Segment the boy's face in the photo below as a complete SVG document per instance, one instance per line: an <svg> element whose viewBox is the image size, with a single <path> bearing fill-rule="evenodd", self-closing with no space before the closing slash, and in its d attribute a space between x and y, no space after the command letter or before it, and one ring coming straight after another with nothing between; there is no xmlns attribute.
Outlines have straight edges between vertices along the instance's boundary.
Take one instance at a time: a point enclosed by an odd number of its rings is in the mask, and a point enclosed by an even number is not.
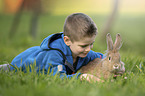
<svg viewBox="0 0 145 96"><path fill-rule="evenodd" d="M70 42L72 41L68 40L69 41L64 43L67 43L65 44L69 46L72 52L72 54L73 58L80 57L84 58L85 57L86 57L89 51L93 48L93 44L95 40L96 35L95 35L91 37L86 37L83 39L79 41Z"/></svg>

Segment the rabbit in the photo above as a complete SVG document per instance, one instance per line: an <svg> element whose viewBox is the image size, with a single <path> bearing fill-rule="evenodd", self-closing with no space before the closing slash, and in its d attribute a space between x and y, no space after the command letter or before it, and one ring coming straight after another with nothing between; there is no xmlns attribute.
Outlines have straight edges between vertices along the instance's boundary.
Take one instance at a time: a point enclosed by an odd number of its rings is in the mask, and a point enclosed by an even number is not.
<svg viewBox="0 0 145 96"><path fill-rule="evenodd" d="M98 58L97 58L90 62L86 65L82 67L81 67L79 71L84 74L89 73L87 74L91 74L95 76L96 76L96 77L101 79L103 76L104 80L106 80L111 77L112 77L112 76L116 78L119 74L119 76L123 74L125 72L125 68L124 65L125 65L120 59L119 49L120 49L122 44L121 41L122 40L120 34L116 34L116 40L113 46L113 42L110 34L109 32L106 36L107 44L107 49L106 53L105 58L102 59Z"/></svg>

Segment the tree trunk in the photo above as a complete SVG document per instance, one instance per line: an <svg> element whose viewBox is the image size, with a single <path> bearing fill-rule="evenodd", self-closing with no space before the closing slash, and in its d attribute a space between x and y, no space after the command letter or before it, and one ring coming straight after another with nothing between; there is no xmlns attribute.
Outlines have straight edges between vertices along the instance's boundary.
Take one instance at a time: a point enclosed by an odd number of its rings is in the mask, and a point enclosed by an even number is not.
<svg viewBox="0 0 145 96"><path fill-rule="evenodd" d="M18 11L17 11L15 16L10 30L9 36L10 40L15 34L17 30L18 26L20 22L21 14L22 16L22 11L24 7L24 4L25 0L23 0L23 1Z"/></svg>
<svg viewBox="0 0 145 96"><path fill-rule="evenodd" d="M107 33L109 33L110 32L111 34L111 28L112 28L114 21L118 11L118 8L119 0L114 0L113 10L106 23L105 22L105 27L104 25L103 30L101 34L101 38L102 40L100 41L104 41L106 37Z"/></svg>

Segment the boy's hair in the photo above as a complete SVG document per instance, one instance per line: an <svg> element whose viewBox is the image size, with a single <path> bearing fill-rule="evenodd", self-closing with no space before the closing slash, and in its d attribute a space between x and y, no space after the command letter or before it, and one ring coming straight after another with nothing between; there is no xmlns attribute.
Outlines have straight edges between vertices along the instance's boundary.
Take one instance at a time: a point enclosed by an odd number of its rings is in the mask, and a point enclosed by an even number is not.
<svg viewBox="0 0 145 96"><path fill-rule="evenodd" d="M97 28L95 24L92 19L88 16L82 13L76 13L69 15L66 19L64 25L64 30L63 28L64 35L69 37L72 42L81 40L85 37L92 37L92 36L97 34Z"/></svg>

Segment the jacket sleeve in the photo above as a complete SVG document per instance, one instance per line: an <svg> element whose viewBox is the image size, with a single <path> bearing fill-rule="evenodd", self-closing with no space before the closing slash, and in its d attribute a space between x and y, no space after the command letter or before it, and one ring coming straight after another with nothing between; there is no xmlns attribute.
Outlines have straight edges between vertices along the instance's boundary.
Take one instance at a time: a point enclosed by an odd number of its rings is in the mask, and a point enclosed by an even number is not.
<svg viewBox="0 0 145 96"><path fill-rule="evenodd" d="M55 50L49 50L51 51L47 52L46 56L47 60L46 59L46 64L44 64L44 68L46 68L44 70L50 74L52 74L54 76L56 74L57 74L61 77L59 78L64 78L65 77L70 78L76 76L77 79L78 77L81 73L71 74L73 75L67 75L66 72L67 74L66 69L64 64L64 60L63 57L61 53Z"/></svg>
<svg viewBox="0 0 145 96"><path fill-rule="evenodd" d="M91 61L95 59L95 58L99 58L103 59L104 57L105 56L101 53L97 52L95 52L91 50L88 54L88 56L90 59L89 60Z"/></svg>

